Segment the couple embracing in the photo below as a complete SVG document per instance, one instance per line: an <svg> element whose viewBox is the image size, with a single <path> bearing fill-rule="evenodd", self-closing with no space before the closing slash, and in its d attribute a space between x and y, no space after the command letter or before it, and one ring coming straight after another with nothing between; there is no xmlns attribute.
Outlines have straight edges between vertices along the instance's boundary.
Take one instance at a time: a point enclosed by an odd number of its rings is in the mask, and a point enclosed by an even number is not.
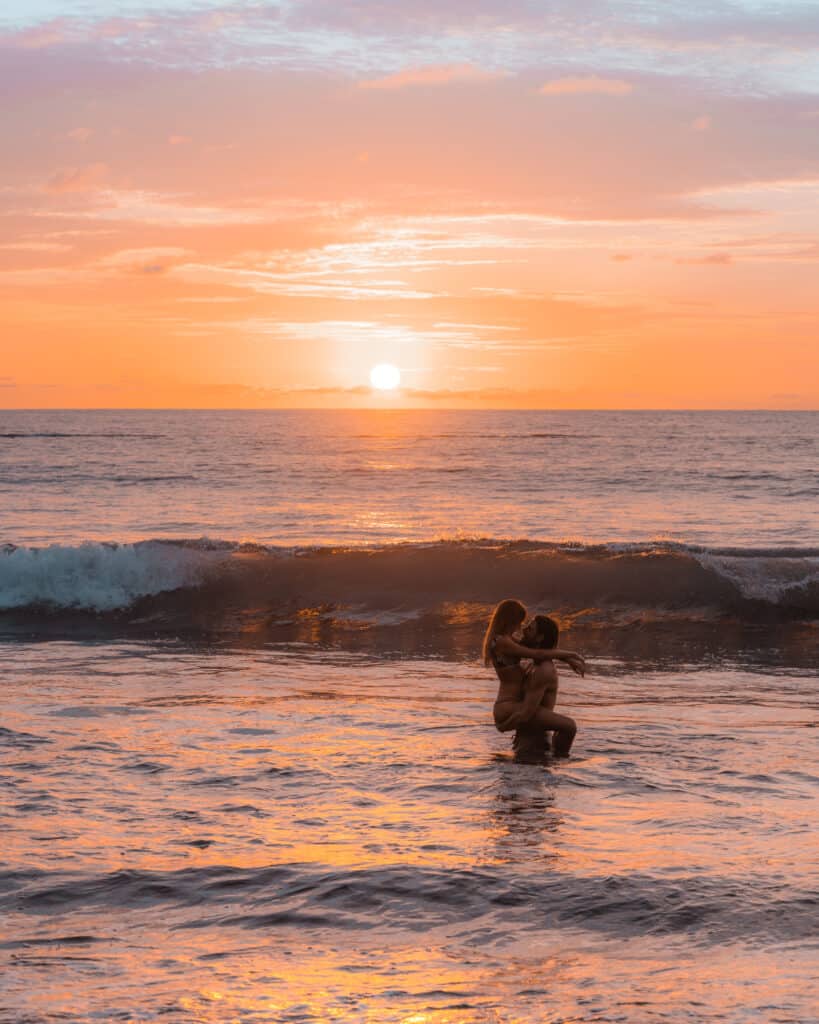
<svg viewBox="0 0 819 1024"><path fill-rule="evenodd" d="M494 611L484 638L483 655L485 664L495 668L499 681L499 688L493 711L495 724L499 732L515 731L514 747L518 757L524 760L535 759L548 752L548 732L553 734L551 752L557 756L568 756L577 730L574 719L553 711L557 698L558 678L554 660L563 660L581 677L585 672L585 661L580 655L557 648L559 628L554 620L544 615L536 615L523 627L528 611L518 600L509 599L501 602Z"/></svg>

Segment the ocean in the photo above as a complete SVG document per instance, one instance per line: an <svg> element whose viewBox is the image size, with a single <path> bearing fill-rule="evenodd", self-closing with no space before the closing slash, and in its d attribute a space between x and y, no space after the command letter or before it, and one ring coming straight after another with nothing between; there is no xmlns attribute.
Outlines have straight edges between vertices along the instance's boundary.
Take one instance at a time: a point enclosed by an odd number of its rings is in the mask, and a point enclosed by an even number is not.
<svg viewBox="0 0 819 1024"><path fill-rule="evenodd" d="M361 1022L408 1024L819 1021L819 899L815 855L819 789L819 412L420 412L384 411L0 411L0 667L5 698L0 726L0 971L0 1021ZM497 682L478 659L481 636L493 604L512 595L560 621L563 644L588 656L585 679L562 671L557 709L576 718L580 729L570 759L520 765L490 717Z"/></svg>

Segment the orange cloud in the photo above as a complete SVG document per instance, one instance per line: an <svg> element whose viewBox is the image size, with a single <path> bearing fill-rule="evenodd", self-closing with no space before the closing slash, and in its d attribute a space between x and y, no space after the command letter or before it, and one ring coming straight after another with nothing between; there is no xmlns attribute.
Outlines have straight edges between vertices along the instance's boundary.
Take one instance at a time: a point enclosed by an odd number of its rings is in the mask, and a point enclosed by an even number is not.
<svg viewBox="0 0 819 1024"><path fill-rule="evenodd" d="M432 65L416 68L409 68L381 78L361 81L358 87L366 89L391 90L414 86L444 85L453 82L470 82L491 80L506 77L507 73L488 70L466 63L457 65Z"/></svg>
<svg viewBox="0 0 819 1024"><path fill-rule="evenodd" d="M728 265L732 263L733 259L730 253L721 252L706 255L701 257L683 258L678 258L675 262L679 264L696 265Z"/></svg>
<svg viewBox="0 0 819 1024"><path fill-rule="evenodd" d="M133 273L154 274L165 272L169 267L177 264L188 255L187 250L177 247L168 246L164 247L142 248L123 250L113 253L98 262L98 266L102 269L110 269Z"/></svg>
<svg viewBox="0 0 819 1024"><path fill-rule="evenodd" d="M567 77L552 80L543 85L539 91L541 95L567 95L598 94L616 96L623 96L631 93L635 90L632 84L623 80L593 76Z"/></svg>

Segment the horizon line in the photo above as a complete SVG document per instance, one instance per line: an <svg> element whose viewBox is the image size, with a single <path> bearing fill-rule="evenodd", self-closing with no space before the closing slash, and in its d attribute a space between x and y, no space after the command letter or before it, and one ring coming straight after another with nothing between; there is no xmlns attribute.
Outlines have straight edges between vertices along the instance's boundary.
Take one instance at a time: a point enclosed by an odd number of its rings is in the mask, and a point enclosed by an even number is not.
<svg viewBox="0 0 819 1024"><path fill-rule="evenodd" d="M736 407L666 407L656 406L634 407L556 407L552 406L516 407L443 406L439 407L419 406L399 406L395 407L379 406L285 406L255 407L217 406L82 406L78 407L64 406L0 407L0 413L12 412L433 412L652 412L725 412L777 412L806 413L819 412L819 406L806 408L762 406Z"/></svg>

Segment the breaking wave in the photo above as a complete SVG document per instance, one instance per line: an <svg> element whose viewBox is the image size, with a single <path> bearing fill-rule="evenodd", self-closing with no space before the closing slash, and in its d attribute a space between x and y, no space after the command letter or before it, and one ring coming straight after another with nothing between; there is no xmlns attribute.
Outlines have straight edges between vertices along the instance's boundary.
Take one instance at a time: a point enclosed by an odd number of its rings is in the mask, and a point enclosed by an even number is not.
<svg viewBox="0 0 819 1024"><path fill-rule="evenodd" d="M533 607L554 609L567 621L610 624L630 618L692 620L725 617L751 621L819 620L819 548L767 549L705 548L669 543L583 545L503 540L453 540L359 548L321 547L285 548L207 539L180 541L155 540L121 544L88 542L76 546L18 547L9 544L0 550L0 616L25 614L29 621L76 613L175 628L218 628L230 617L283 622L305 616L330 616L355 628L441 614L460 624L484 621L488 608L501 598L514 595Z"/></svg>
<svg viewBox="0 0 819 1024"><path fill-rule="evenodd" d="M118 545L88 542L75 547L58 545L40 548L5 546L0 555L0 610L24 607L47 609L81 609L99 612L108 612L127 608L140 599L169 591L198 586L203 580L206 561L202 554L181 546L157 543L127 544Z"/></svg>

